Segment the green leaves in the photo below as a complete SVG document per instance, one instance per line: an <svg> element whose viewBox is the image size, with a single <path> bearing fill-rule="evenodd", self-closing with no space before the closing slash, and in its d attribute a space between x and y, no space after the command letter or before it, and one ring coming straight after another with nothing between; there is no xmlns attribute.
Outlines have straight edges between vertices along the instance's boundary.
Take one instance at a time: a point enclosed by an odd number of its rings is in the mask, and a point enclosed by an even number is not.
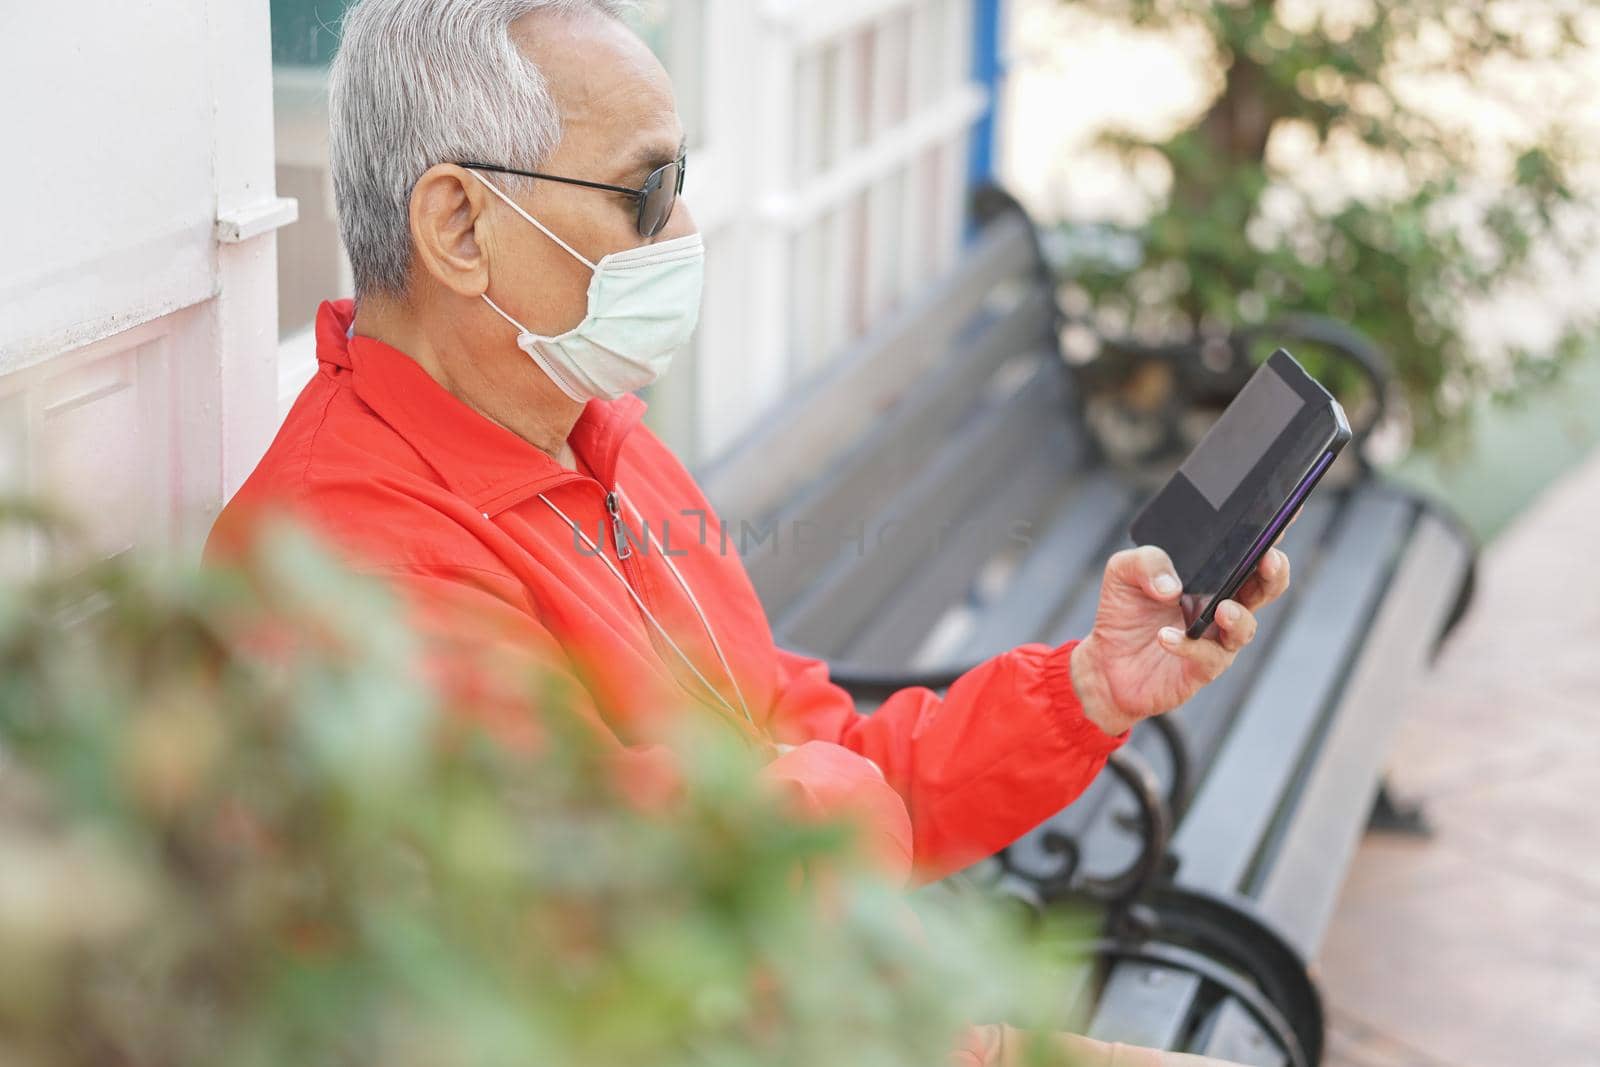
<svg viewBox="0 0 1600 1067"><path fill-rule="evenodd" d="M1127 232L1142 252L1133 264L1076 259L1063 265L1064 279L1113 323L1250 324L1299 311L1344 318L1378 343L1391 358L1419 441L1453 430L1472 393L1509 387L1538 361L1557 368L1560 354L1600 338L1600 318L1560 321L1556 341L1538 354L1515 340L1496 352L1468 334L1466 310L1534 277L1541 254L1570 262L1593 246L1593 228L1576 226L1580 196L1570 176L1576 154L1573 136L1554 127L1524 144L1486 145L1466 122L1415 107L1416 87L1426 79L1468 81L1490 68L1523 63L1529 70L1575 58L1583 47L1583 0L1558 0L1534 6L1471 0L1429 0L1337 10L1252 0L1073 0L1105 18L1153 28L1204 28L1224 72L1219 93L1194 123L1159 144L1113 133L1102 142L1127 156L1156 156L1172 174L1171 197L1143 223ZM1271 151L1276 138L1296 128L1313 131L1319 155L1289 168ZM1341 167L1385 177L1383 181L1344 181ZM1167 283L1180 265L1188 282L1174 291ZM1497 171L1491 162L1502 154L1509 164ZM1330 200L1328 188L1349 190Z"/></svg>
<svg viewBox="0 0 1600 1067"><path fill-rule="evenodd" d="M0 971L0 1060L44 1067L331 1064L437 1067L492 1065L914 1065L942 1062L971 1011L1018 1011L1052 991L1014 928L931 906L919 924L901 894L856 866L850 827L796 823L757 779L757 759L721 727L686 715L675 739L683 795L660 810L640 810L604 749L553 706L541 710L537 751L504 748L436 694L417 667L422 651L383 587L348 573L299 531L272 531L238 568L210 571L131 558L61 567L25 586L0 589Z"/></svg>

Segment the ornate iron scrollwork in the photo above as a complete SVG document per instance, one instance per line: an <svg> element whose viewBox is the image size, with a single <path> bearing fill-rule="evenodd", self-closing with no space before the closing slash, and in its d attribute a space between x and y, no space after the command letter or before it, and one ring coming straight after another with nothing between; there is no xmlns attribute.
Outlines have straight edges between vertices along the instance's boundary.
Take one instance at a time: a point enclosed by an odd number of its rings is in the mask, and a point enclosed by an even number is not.
<svg viewBox="0 0 1600 1067"><path fill-rule="evenodd" d="M1155 888L1130 907L1111 915L1106 938L1073 947L1102 960L1139 962L1194 974L1218 992L1235 999L1282 1049L1291 1067L1315 1067L1323 1056L1325 1017L1320 995L1309 973L1305 960L1244 897L1218 895L1172 885Z"/></svg>
<svg viewBox="0 0 1600 1067"><path fill-rule="evenodd" d="M1124 869L1107 877L1084 873L1081 844L1070 835L1047 827L1039 839L1043 851L1059 860L1055 869L1043 874L1023 868L1007 850L999 857L1008 881L1014 883L1013 892L1042 908L1065 899L1085 899L1117 909L1142 893L1162 870L1172 826L1166 797L1152 768L1135 749L1125 748L1113 753L1107 760L1107 770L1131 792L1138 806L1135 821L1140 837L1139 853Z"/></svg>

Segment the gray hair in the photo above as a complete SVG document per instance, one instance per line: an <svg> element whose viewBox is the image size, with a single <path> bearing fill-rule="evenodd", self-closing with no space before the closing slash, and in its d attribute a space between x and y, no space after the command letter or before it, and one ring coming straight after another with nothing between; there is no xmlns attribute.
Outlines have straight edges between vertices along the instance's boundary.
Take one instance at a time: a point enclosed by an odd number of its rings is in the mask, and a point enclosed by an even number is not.
<svg viewBox="0 0 1600 1067"><path fill-rule="evenodd" d="M341 232L353 269L356 295L400 295L406 292L412 252L409 225L409 197L416 182L428 168L442 162L472 160L529 170L537 169L560 142L560 118L540 70L522 54L509 35L512 22L532 12L593 13L620 18L632 5L626 0L359 0L343 18L341 42L329 80L330 163ZM504 187L521 188L529 179L508 177Z"/></svg>

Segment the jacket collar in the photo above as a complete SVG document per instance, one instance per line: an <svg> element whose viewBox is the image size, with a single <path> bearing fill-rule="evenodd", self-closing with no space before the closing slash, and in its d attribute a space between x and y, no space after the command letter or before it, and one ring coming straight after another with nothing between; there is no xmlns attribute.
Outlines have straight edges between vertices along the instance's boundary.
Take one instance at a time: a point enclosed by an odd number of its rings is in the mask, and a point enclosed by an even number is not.
<svg viewBox="0 0 1600 1067"><path fill-rule="evenodd" d="M323 366L348 373L355 393L432 467L451 490L489 516L577 476L525 440L479 414L440 386L408 355L374 338L348 335L354 318L353 300L325 301L318 311L316 327L318 361ZM647 404L629 393L612 402L594 398L586 404L568 439L575 454L605 487L612 488L623 443L642 418Z"/></svg>

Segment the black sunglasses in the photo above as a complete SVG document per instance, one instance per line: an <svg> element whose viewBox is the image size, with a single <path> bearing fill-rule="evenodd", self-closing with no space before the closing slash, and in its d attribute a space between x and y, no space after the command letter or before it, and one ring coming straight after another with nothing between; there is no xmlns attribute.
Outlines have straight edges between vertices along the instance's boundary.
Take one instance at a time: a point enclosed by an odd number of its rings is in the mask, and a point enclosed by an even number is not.
<svg viewBox="0 0 1600 1067"><path fill-rule="evenodd" d="M684 182L686 155L680 155L678 159L653 170L639 189L475 162L463 162L456 164L462 167L547 180L617 193L634 198L637 203L637 228L641 237L650 238L660 232L670 218Z"/></svg>

